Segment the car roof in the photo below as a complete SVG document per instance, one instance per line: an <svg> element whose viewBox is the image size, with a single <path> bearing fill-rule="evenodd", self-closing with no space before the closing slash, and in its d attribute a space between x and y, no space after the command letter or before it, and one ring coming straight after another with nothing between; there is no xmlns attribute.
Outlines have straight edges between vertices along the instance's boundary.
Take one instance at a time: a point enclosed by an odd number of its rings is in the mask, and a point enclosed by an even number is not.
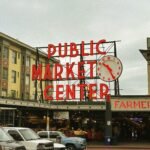
<svg viewBox="0 0 150 150"><path fill-rule="evenodd" d="M63 133L60 131L51 131L41 130L43 131L38 131L37 133L46 132L50 132L53 133L51 132Z"/></svg>
<svg viewBox="0 0 150 150"><path fill-rule="evenodd" d="M44 130L40 131L37 132L61 132L59 131L49 131Z"/></svg>
<svg viewBox="0 0 150 150"><path fill-rule="evenodd" d="M13 129L18 130L24 129L28 129L30 128L20 127L3 127L3 129L11 130L15 130Z"/></svg>

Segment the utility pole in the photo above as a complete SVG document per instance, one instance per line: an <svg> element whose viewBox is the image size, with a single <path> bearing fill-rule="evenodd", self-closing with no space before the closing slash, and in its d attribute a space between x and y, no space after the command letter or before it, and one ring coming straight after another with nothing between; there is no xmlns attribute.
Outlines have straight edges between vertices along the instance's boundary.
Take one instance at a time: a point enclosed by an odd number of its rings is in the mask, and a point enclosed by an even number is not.
<svg viewBox="0 0 150 150"><path fill-rule="evenodd" d="M119 81L119 79L117 79L113 82L115 82L114 85L114 90L115 90L114 94L115 96L119 96L120 94ZM117 57L117 50L116 45L116 41L114 41L114 56Z"/></svg>
<svg viewBox="0 0 150 150"><path fill-rule="evenodd" d="M83 62L84 61L83 57L81 53L82 49L82 46L80 46L80 62ZM84 64L83 64L80 69L81 71L82 69L82 73L81 76L85 77L85 73L83 72L85 72L84 68ZM85 78L81 79L80 80L80 85L83 85L81 84L85 85ZM86 89L84 86L84 100L86 101L87 100L86 95ZM80 101L82 101L81 95L83 94L81 90L80 91Z"/></svg>
<svg viewBox="0 0 150 150"><path fill-rule="evenodd" d="M105 119L105 144L107 145L111 145L112 141L112 115L111 108L110 95L107 95L106 98L106 104Z"/></svg>

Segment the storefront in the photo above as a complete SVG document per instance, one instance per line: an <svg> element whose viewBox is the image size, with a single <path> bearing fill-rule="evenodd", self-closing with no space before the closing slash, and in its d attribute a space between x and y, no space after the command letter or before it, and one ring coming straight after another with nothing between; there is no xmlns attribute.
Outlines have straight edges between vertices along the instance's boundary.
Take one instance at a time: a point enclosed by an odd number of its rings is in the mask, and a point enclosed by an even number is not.
<svg viewBox="0 0 150 150"><path fill-rule="evenodd" d="M149 141L150 139L150 134L149 136L150 128L150 98L146 96L140 96L136 97L130 96L131 97L122 98L124 97L112 99L111 101L111 105L113 113L112 112L113 124L113 133L118 132L117 135L118 133L119 140L124 141L138 141L140 142L145 141Z"/></svg>
<svg viewBox="0 0 150 150"><path fill-rule="evenodd" d="M92 140L100 142L104 142L105 130L106 126L105 125L105 112L106 108L105 106L105 102L77 102L79 103L71 102L62 102L58 103L58 102L47 104L36 104L38 105L32 103L32 107L24 106L30 103L27 102L18 103L14 101L12 104L12 109L5 107L1 109L0 114L1 124L8 126L21 126L28 127L32 128L36 130L58 130L62 131L69 136L74 136L72 135L84 137L88 140ZM117 133L120 140L123 141L132 141L132 140L136 141L149 140L150 138L149 134L150 130L150 113L149 109L150 105L150 96L121 96L119 97L112 97L111 100L112 120L111 125L112 123L112 127L113 137ZM5 103L3 98L3 105ZM9 103L7 99L7 104Z"/></svg>

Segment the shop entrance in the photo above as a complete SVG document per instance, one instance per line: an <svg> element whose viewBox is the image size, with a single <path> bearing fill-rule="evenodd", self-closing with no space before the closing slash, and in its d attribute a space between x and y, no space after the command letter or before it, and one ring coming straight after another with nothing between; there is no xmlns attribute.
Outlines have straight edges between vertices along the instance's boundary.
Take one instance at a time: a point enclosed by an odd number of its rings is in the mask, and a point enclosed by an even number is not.
<svg viewBox="0 0 150 150"><path fill-rule="evenodd" d="M112 129L113 133L113 136L117 136L118 140L122 141L123 142L138 142L149 141L150 139L150 133L149 135L150 129L150 116L149 118L150 113L146 112L123 112L119 113L117 112L113 112L112 115L113 121L113 125Z"/></svg>
<svg viewBox="0 0 150 150"><path fill-rule="evenodd" d="M91 110L93 111L71 111L70 114L70 126L75 132L74 131L75 135L76 136L84 137L88 140L86 141L99 141L99 142L104 140L105 128L105 111L95 111ZM87 134L84 134L85 133Z"/></svg>

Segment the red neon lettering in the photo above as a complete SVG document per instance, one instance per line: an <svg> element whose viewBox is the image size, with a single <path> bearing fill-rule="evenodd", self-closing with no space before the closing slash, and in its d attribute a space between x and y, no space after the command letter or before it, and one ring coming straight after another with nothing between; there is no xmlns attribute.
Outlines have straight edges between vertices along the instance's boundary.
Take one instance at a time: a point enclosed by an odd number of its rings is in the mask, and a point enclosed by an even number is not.
<svg viewBox="0 0 150 150"><path fill-rule="evenodd" d="M96 64L96 61L87 61L87 64L91 65L90 66L90 78L93 78L94 77L93 72L94 74L93 67L94 69L94 64Z"/></svg>
<svg viewBox="0 0 150 150"><path fill-rule="evenodd" d="M75 99L75 85L73 85L75 84L71 85L72 86L72 90L69 84L68 86L67 84L66 87L66 99L71 99L69 98ZM70 95L70 96L69 97L69 95Z"/></svg>
<svg viewBox="0 0 150 150"><path fill-rule="evenodd" d="M119 103L119 101L114 101L114 107L117 108Z"/></svg>
<svg viewBox="0 0 150 150"><path fill-rule="evenodd" d="M75 62L71 63L73 64L66 63L66 79L69 79L70 74L73 80L75 77L74 78L73 68L75 64Z"/></svg>
<svg viewBox="0 0 150 150"><path fill-rule="evenodd" d="M107 85L102 83L101 85L100 83L100 97L101 99L105 98L108 93L109 89Z"/></svg>
<svg viewBox="0 0 150 150"><path fill-rule="evenodd" d="M96 84L89 84L89 97L90 99L95 98L96 98L96 88ZM93 89L94 87L95 89ZM95 96L94 97L94 95L95 95Z"/></svg>
<svg viewBox="0 0 150 150"><path fill-rule="evenodd" d="M84 79L86 77L84 75L85 71L83 65L84 67L85 62L83 61L79 62L78 63L78 79Z"/></svg>
<svg viewBox="0 0 150 150"><path fill-rule="evenodd" d="M41 80L42 78L42 64L39 64L37 68L36 65L32 65L32 80Z"/></svg>
<svg viewBox="0 0 150 150"><path fill-rule="evenodd" d="M44 89L44 98L47 100L53 100L53 97L46 94L49 93L49 89L52 89L54 87L51 85L49 85L45 87L47 88Z"/></svg>
<svg viewBox="0 0 150 150"><path fill-rule="evenodd" d="M52 80L52 72L50 70L50 64L46 64L44 78L44 80Z"/></svg>
<svg viewBox="0 0 150 150"><path fill-rule="evenodd" d="M132 110L133 104L132 106L132 101L128 101L126 102L127 104L127 108L131 108Z"/></svg>
<svg viewBox="0 0 150 150"><path fill-rule="evenodd" d="M147 102L148 108L150 108L150 101Z"/></svg>
<svg viewBox="0 0 150 150"><path fill-rule="evenodd" d="M56 47L52 44L48 44L48 59L50 59L50 57L54 55L56 51ZM52 50L52 51L51 52L51 50Z"/></svg>
<svg viewBox="0 0 150 150"><path fill-rule="evenodd" d="M93 45L94 43L92 39L90 42L90 55L93 55Z"/></svg>
<svg viewBox="0 0 150 150"><path fill-rule="evenodd" d="M141 108L140 105L140 101L133 101L133 107L136 108Z"/></svg>
<svg viewBox="0 0 150 150"><path fill-rule="evenodd" d="M81 55L84 56L88 56L90 54L86 53L85 52L84 44L85 44L83 40L81 43Z"/></svg>
<svg viewBox="0 0 150 150"><path fill-rule="evenodd" d="M122 100L120 103L120 108L126 109L126 106L124 102Z"/></svg>
<svg viewBox="0 0 150 150"><path fill-rule="evenodd" d="M76 43L72 43L74 42L70 43L70 57L74 57L78 56L78 52L77 48Z"/></svg>
<svg viewBox="0 0 150 150"><path fill-rule="evenodd" d="M62 46L60 42L58 48L59 52L59 56L62 57L68 56L67 55L67 43L64 43L64 50L62 50ZM63 53L62 55L62 51L64 51Z"/></svg>
<svg viewBox="0 0 150 150"><path fill-rule="evenodd" d="M100 48L100 44L105 43L107 41L104 39L102 40L100 40L96 45L96 50L99 54L104 55L106 54L106 51L101 51Z"/></svg>
<svg viewBox="0 0 150 150"><path fill-rule="evenodd" d="M127 108L132 108L132 101L128 101L126 102Z"/></svg>
<svg viewBox="0 0 150 150"><path fill-rule="evenodd" d="M78 87L80 87L80 96L81 100L84 99L84 88L88 85L86 84L78 84Z"/></svg>
<svg viewBox="0 0 150 150"><path fill-rule="evenodd" d="M58 63L56 63L55 66L55 79L60 79L61 80L62 79L62 75L63 69L62 65Z"/></svg>
<svg viewBox="0 0 150 150"><path fill-rule="evenodd" d="M144 108L142 109L147 108L147 104L146 101L141 101L141 107Z"/></svg>
<svg viewBox="0 0 150 150"><path fill-rule="evenodd" d="M63 85L57 85L56 88L56 94L57 92L56 96L56 100L63 100L63 91L61 91L61 88L63 90Z"/></svg>

